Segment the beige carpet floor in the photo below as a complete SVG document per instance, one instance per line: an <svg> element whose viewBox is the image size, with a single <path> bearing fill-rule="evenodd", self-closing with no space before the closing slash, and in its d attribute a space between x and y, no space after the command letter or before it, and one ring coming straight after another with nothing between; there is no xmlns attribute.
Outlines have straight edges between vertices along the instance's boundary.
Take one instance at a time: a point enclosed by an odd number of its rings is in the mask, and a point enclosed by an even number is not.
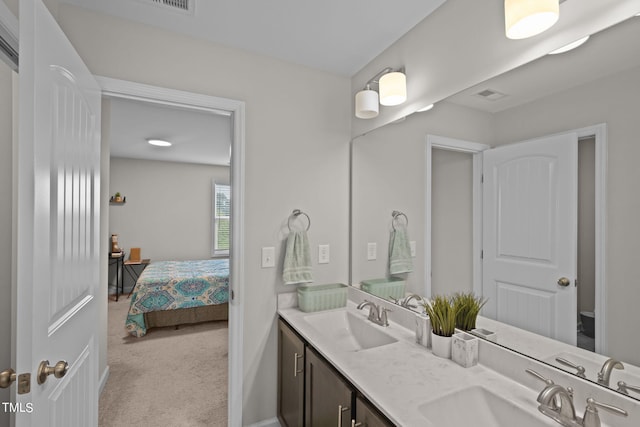
<svg viewBox="0 0 640 427"><path fill-rule="evenodd" d="M210 322L193 325L152 329L142 338L129 337L124 328L126 316L130 300L125 297L116 302L109 300L108 339L108 364L110 368L110 375L99 401L99 427L131 427L159 426L176 427L205 426L227 426L228 337L228 326L226 321Z"/></svg>

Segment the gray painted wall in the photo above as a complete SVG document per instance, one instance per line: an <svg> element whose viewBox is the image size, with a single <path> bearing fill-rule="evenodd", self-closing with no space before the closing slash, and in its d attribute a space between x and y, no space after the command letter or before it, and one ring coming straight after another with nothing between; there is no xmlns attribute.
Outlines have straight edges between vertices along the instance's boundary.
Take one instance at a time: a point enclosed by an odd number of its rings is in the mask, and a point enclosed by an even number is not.
<svg viewBox="0 0 640 427"><path fill-rule="evenodd" d="M244 423L248 424L276 417L276 392L276 293L285 289L281 279L281 268L261 269L260 264L260 247L276 246L276 259L281 260L287 217L295 207L309 213L313 222L310 234L316 283L346 282L348 272L348 157L351 109L350 82L347 78L224 47L61 4L57 16L61 26L92 72L98 75L246 101L246 189L243 255L246 264L244 290L245 299L243 376L244 380ZM319 266L317 262L317 244L331 244L331 262ZM127 193L127 206L132 195ZM101 371L107 366L103 360Z"/></svg>
<svg viewBox="0 0 640 427"><path fill-rule="evenodd" d="M12 71L4 62L0 61L0 201L0 257L0 371L11 367L11 338L11 309L12 293L11 289L12 269L12 175L13 171L12 164L12 122L13 118L12 109ZM0 402L8 402L10 398L9 389L0 389ZM0 425L6 425L9 419L8 414L0 409Z"/></svg>
<svg viewBox="0 0 640 427"><path fill-rule="evenodd" d="M365 279L384 277L388 269L388 246L392 210L400 210L409 217L409 238L416 241L416 255L413 272L407 275L407 291L424 294L424 264L425 207L426 135L431 134L489 144L493 136L490 115L467 108L448 103L441 103L428 112L414 114L401 123L385 126L355 140L353 151L353 284ZM472 242L468 230L455 224L459 221L471 225L471 166L469 157L469 170L462 164L455 165L457 171L440 168L437 175L438 186L455 178L455 183L451 183L450 194L456 189L469 193L469 200L464 203L463 198L449 199L448 203L459 204L455 216L438 209L448 209L439 202L436 207L438 224L452 232L447 236L435 235L432 248L440 248L447 243L437 240L441 238L460 242ZM472 271L470 243L467 260L457 258L455 281L468 281L470 290ZM439 291L446 291L443 276L451 267L453 260L445 257L438 257L438 277ZM367 261L367 246L369 242L377 242L378 256L375 261ZM447 189L443 188L433 196L440 199L446 197ZM458 283L449 290L458 290L457 286L466 286ZM442 160L452 159L444 153Z"/></svg>
<svg viewBox="0 0 640 427"><path fill-rule="evenodd" d="M636 268L640 251L640 228L637 220L640 209L640 197L636 187L640 179L640 169L637 164L640 157L640 122L637 115L640 110L640 69L636 68L596 81L496 115L496 136L499 143L522 140L606 122L608 126L607 216L606 270L607 296L606 304L607 318L608 352L612 357L640 365L640 331L629 323L629 319L637 310L637 303L640 297Z"/></svg>

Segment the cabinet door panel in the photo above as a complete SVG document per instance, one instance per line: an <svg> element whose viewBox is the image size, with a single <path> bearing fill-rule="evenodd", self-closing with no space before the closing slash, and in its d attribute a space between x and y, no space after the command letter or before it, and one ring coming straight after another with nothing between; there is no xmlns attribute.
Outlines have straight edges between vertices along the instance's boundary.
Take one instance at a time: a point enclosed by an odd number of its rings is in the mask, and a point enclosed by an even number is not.
<svg viewBox="0 0 640 427"><path fill-rule="evenodd" d="M278 414L281 424L285 427L298 427L303 426L304 418L304 356L305 346L303 341L281 320L279 320L278 331Z"/></svg>
<svg viewBox="0 0 640 427"><path fill-rule="evenodd" d="M352 419L352 402L353 394L351 389L331 367L318 355L307 346L305 358L306 394L305 415L306 427L330 427L334 426L349 427ZM342 422L338 424L341 417Z"/></svg>
<svg viewBox="0 0 640 427"><path fill-rule="evenodd" d="M393 425L367 402L363 400L359 395L356 399L356 410L355 425L365 427L392 427Z"/></svg>

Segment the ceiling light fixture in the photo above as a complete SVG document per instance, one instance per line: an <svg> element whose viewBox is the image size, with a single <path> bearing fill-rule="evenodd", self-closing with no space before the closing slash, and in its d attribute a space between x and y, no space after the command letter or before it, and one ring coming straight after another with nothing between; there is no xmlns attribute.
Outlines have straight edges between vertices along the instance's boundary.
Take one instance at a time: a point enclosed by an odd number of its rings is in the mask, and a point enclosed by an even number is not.
<svg viewBox="0 0 640 427"><path fill-rule="evenodd" d="M553 55L567 52L576 48L580 46L586 42L589 38L591 36L585 36L585 37L570 43L564 46L548 53L551 55Z"/></svg>
<svg viewBox="0 0 640 427"><path fill-rule="evenodd" d="M172 145L172 143L168 141L157 139L148 139L148 143L155 146L162 147L168 147Z"/></svg>
<svg viewBox="0 0 640 427"><path fill-rule="evenodd" d="M379 104L386 106L394 106L399 105L405 102L407 98L406 77L404 73L404 69L395 70L389 67L387 67L369 80L366 84L364 89L355 94L355 114L357 118L368 119L375 118L379 113ZM372 89L372 85L378 85L378 91Z"/></svg>
<svg viewBox="0 0 640 427"><path fill-rule="evenodd" d="M507 38L512 39L522 39L534 36L543 32L548 29L556 23L559 17L559 0L504 0L505 18L505 30Z"/></svg>

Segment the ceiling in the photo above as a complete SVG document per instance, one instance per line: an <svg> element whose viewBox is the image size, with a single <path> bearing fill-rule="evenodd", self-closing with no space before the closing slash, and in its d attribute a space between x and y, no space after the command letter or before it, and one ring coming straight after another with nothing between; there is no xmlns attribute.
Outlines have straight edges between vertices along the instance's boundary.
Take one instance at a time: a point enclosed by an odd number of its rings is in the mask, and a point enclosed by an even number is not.
<svg viewBox="0 0 640 427"><path fill-rule="evenodd" d="M172 0L167 3L185 1L190 10L186 11L165 6L166 0L59 0L66 3L129 20L283 60L289 62L349 77L353 75L442 4L446 0L403 0L392 2L385 0L325 0L319 1L265 0ZM142 102L113 98L111 102L111 119L110 126L111 156L118 157L223 165L229 165L231 139L231 122L229 118L201 112L180 110ZM164 138L174 142L173 146L166 148L153 147L145 141L149 138Z"/></svg>
<svg viewBox="0 0 640 427"><path fill-rule="evenodd" d="M231 118L227 116L195 110L189 110L145 102L119 98L110 98L110 119L107 123L112 157L118 157L203 164L229 166L230 160L232 127ZM173 143L172 147L159 147L148 144L150 138L163 139Z"/></svg>
<svg viewBox="0 0 640 427"><path fill-rule="evenodd" d="M99 12L207 40L224 45L257 53L294 63L350 77L363 67L442 4L446 0L324 0L318 1L272 0L59 0L62 2L84 7ZM162 3L187 2L192 10L186 12Z"/></svg>
<svg viewBox="0 0 640 427"><path fill-rule="evenodd" d="M609 75L640 66L640 55L638 55L638 42L640 38L640 17L632 17L623 22L591 36L587 42L574 50L562 54L548 55L530 63L460 92L448 98L446 101L487 112L495 113L545 97L557 92L569 89ZM487 89L505 94L505 97L491 101L476 94Z"/></svg>

